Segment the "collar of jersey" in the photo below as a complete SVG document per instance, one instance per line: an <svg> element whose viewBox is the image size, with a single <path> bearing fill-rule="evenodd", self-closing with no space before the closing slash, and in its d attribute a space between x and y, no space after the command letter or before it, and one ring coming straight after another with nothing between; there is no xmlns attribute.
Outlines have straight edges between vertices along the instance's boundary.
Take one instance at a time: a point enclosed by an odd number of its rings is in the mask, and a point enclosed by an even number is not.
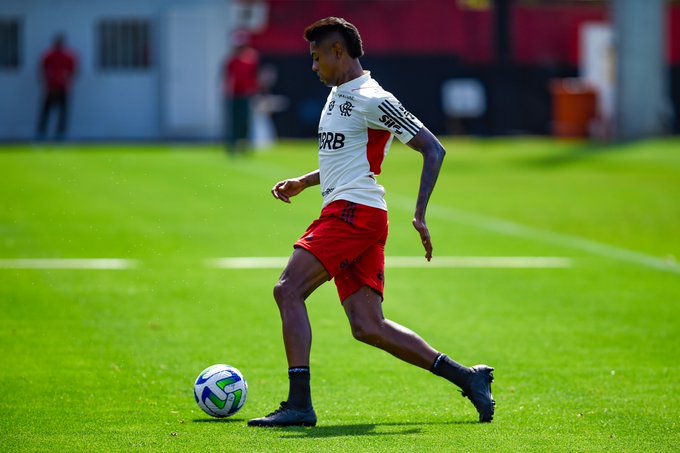
<svg viewBox="0 0 680 453"><path fill-rule="evenodd" d="M340 85L336 87L336 90L350 90L362 84L370 78L370 71L364 70L363 74L359 77L351 80Z"/></svg>

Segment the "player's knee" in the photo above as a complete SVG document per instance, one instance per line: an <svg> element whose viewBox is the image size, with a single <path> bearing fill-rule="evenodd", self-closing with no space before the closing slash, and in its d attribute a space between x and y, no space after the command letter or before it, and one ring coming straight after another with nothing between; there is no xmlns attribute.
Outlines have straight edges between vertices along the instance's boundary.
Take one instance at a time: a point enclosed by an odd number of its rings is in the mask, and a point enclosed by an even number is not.
<svg viewBox="0 0 680 453"><path fill-rule="evenodd" d="M298 298L294 289L290 283L286 280L280 279L276 284L273 289L273 295L276 302L280 309L282 308L298 300Z"/></svg>
<svg viewBox="0 0 680 453"><path fill-rule="evenodd" d="M351 323L352 334L355 339L364 343L372 345L380 344L381 334L382 332L381 325L376 323L363 321L355 321Z"/></svg>
<svg viewBox="0 0 680 453"><path fill-rule="evenodd" d="M280 306L284 303L285 299L285 294L286 290L285 285L282 281L279 280L275 285L273 289L273 295L276 302L278 306Z"/></svg>

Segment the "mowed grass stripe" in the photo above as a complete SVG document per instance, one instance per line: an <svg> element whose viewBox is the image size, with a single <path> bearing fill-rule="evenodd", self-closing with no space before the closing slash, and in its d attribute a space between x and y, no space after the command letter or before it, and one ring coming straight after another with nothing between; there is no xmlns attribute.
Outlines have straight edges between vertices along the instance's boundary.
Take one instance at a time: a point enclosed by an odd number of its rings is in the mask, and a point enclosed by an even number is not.
<svg viewBox="0 0 680 453"><path fill-rule="evenodd" d="M252 451L676 451L680 441L678 368L680 295L677 275L551 242L490 229L441 214L441 207L589 240L654 257L680 256L680 204L678 141L638 144L600 152L580 151L556 142L525 140L453 141L427 215L436 248L433 262L427 263L411 221L419 175L420 156L396 142L379 180L387 187L391 218L387 257L415 260L428 268L390 269L384 316L403 324L465 365L483 362L496 366L495 397L499 404L494 424L478 425L474 409L448 383L353 340L333 285L324 285L307 300L314 336L312 355L314 403L320 420L316 429L249 430L245 420L268 413L287 392L286 360L280 333L280 316L270 293L294 241L320 212L320 195L311 188L288 205L272 199L269 189L277 180L315 169L315 142L279 143L273 151L228 160L216 147L106 147L60 152L0 152L2 207L0 211L0 258L132 257L139 263L134 271L0 270L0 388L0 442L6 451L120 451L190 451L214 449ZM212 420L196 406L191 389L197 373L212 363L228 363L241 368L249 383L248 401L242 412L227 420ZM567 257L573 266L562 269L436 269L445 257L471 259L475 257ZM205 259L214 257L274 257L276 269L226 270L206 267ZM26 389L42 389L48 382L48 391L27 400ZM398 198L410 201L402 210Z"/></svg>
<svg viewBox="0 0 680 453"><path fill-rule="evenodd" d="M560 257L543 257L461 256L457 257L453 256L435 257L430 263L421 257L394 256L386 258L386 266L393 268L517 268L547 269L552 268L568 268L573 266L572 259ZM134 269L140 266L138 260L126 259L77 259L32 258L28 259L0 259L0 269L67 270L115 270ZM209 267L228 269L274 269L283 268L288 261L288 257L226 257L206 260L205 264Z"/></svg>
<svg viewBox="0 0 680 453"><path fill-rule="evenodd" d="M385 259L387 267L392 268L476 268L480 269L487 268L532 268L536 269L561 268L568 268L572 266L572 260L568 258L556 257L508 257L476 256L460 257L453 256L435 257L429 262L422 257L392 256ZM206 261L206 266L227 269L272 269L283 268L288 261L288 257L227 257L213 259Z"/></svg>

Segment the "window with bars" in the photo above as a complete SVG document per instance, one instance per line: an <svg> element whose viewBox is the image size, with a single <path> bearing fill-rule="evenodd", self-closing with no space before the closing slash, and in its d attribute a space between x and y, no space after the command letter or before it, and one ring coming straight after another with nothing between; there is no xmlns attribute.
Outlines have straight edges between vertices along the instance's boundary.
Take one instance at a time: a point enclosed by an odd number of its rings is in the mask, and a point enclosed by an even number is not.
<svg viewBox="0 0 680 453"><path fill-rule="evenodd" d="M6 18L0 17L0 69L17 69L21 64L21 37L22 29L20 20L16 18Z"/></svg>
<svg viewBox="0 0 680 453"><path fill-rule="evenodd" d="M103 70L142 70L147 69L151 66L150 57L150 26L148 20L140 19L118 19L116 20L103 20L97 25L98 45L98 67Z"/></svg>

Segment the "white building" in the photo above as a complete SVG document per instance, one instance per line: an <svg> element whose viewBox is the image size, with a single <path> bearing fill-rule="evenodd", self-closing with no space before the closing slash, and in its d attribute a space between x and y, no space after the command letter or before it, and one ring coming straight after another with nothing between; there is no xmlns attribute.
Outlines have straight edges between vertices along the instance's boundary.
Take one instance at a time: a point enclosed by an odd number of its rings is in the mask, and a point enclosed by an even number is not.
<svg viewBox="0 0 680 453"><path fill-rule="evenodd" d="M42 54L51 44L55 34L64 33L68 47L78 54L79 69L73 88L70 103L68 138L78 140L150 140L179 138L214 139L222 134L221 68L230 46L231 31L236 28L256 28L263 23L265 10L259 2L247 2L248 6L229 0L1 0L0 5L0 141L32 140L35 136L42 94L38 63Z"/></svg>

